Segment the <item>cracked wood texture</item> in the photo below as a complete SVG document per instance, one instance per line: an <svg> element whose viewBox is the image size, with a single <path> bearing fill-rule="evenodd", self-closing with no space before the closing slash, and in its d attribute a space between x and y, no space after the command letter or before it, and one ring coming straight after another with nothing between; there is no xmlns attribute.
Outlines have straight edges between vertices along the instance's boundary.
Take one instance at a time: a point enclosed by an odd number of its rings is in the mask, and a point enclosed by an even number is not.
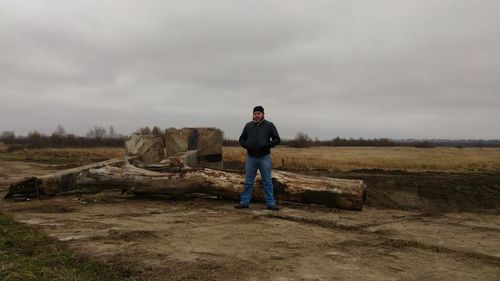
<svg viewBox="0 0 500 281"><path fill-rule="evenodd" d="M176 197L194 193L203 193L227 198L238 199L244 187L244 175L224 171L205 168L192 168L186 167L170 172L159 172L137 167L122 159L110 160L38 177L31 177L15 183L11 184L6 197L22 198L69 193L86 188L86 192L120 188L135 194L164 194ZM364 181L302 175L283 171L273 170L273 182L275 199L282 201L319 204L339 208L353 210L361 210L363 204L365 189ZM254 199L263 200L262 181L257 177L253 194Z"/></svg>
<svg viewBox="0 0 500 281"><path fill-rule="evenodd" d="M151 171L139 168L128 164L120 166L106 166L96 169L90 169L86 174L87 178L83 179L80 185L103 188L118 187L134 193L145 194L149 193L156 194L166 194L174 197L192 193L204 193L227 198L238 199L243 190L244 182L244 175L206 168L196 169L184 169L179 172L168 173ZM312 203L352 210L362 210L365 187L363 181L301 175L288 172L273 170L273 177L274 193L277 200L302 203ZM257 177L254 189L253 198L259 200L263 200L262 181Z"/></svg>

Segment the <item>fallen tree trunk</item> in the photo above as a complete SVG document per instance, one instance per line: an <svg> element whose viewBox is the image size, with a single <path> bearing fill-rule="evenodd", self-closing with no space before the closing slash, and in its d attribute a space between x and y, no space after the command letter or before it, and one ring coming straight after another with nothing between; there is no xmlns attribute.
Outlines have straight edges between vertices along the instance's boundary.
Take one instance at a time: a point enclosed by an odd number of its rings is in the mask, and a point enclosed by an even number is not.
<svg viewBox="0 0 500 281"><path fill-rule="evenodd" d="M119 188L137 194L164 194L176 197L194 193L203 193L227 198L238 199L244 187L244 175L217 170L202 168L196 169L179 167L169 172L162 172L152 171L134 166L128 163L128 159L113 159L67 170L39 177L33 177L11 184L6 197L24 197L62 194L84 188L96 191ZM365 188L363 181L309 176L274 170L273 175L273 182L275 198L284 201L304 203L313 203L351 210L362 210ZM257 179L254 190L253 199L263 200L262 181ZM176 165L184 164L179 160Z"/></svg>
<svg viewBox="0 0 500 281"><path fill-rule="evenodd" d="M108 160L61 171L55 173L37 177L29 177L11 184L5 198L20 197L27 197L43 195L54 195L77 188L77 180L82 173L94 168L98 168L109 165L117 165L123 163L124 159L117 158Z"/></svg>
<svg viewBox="0 0 500 281"><path fill-rule="evenodd" d="M166 194L172 196L179 196L192 193L204 193L238 200L244 185L244 175L204 168L200 169L184 169L179 172L168 173L151 171L135 167L131 165L125 165L121 167L107 166L97 169L91 169L86 173L86 177L81 179L78 185L96 188L123 188L133 193L146 194ZM273 175L274 194L277 200L294 202L323 204L332 207L354 210L362 210L364 191L365 190L363 181L359 180L335 179L326 177L314 177L274 170ZM254 192L254 199L263 199L262 182L258 178L255 185Z"/></svg>

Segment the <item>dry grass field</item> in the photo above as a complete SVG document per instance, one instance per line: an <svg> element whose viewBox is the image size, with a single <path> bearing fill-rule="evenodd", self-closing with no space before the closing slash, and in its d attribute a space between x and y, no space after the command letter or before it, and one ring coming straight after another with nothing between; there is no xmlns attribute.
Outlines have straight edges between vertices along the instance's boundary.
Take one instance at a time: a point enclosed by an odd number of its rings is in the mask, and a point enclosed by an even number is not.
<svg viewBox="0 0 500 281"><path fill-rule="evenodd" d="M9 152L7 152L7 146L0 144L0 160L11 161L21 161L54 164L69 164L72 166L77 166L105 160L122 156L124 152L123 148L108 147L86 148L54 148L32 149L25 149Z"/></svg>
<svg viewBox="0 0 500 281"><path fill-rule="evenodd" d="M320 147L300 148L278 147L272 150L273 168L298 171L348 171L364 169L400 170L410 172L434 171L443 172L493 172L500 171L500 148L451 148L447 147L439 148L388 147ZM246 153L242 148L236 147L224 147L224 161L243 163Z"/></svg>
<svg viewBox="0 0 500 281"><path fill-rule="evenodd" d="M500 148L454 148L450 147L432 148L397 147L325 147L293 148L280 146L272 150L273 168L296 171L328 171L332 172L368 169L379 169L389 171L399 170L410 172L421 172L425 171L444 172L500 172ZM0 160L13 161L28 161L41 163L81 165L122 156L124 152L123 148L100 147L96 148L60 148L26 149L7 153L7 146L0 143ZM242 164L245 160L246 152L240 147L223 147L223 157L225 162Z"/></svg>
<svg viewBox="0 0 500 281"><path fill-rule="evenodd" d="M443 172L500 172L500 148L454 148L450 147L432 148L397 147L325 147L293 148L280 146L272 150L273 168L296 171L328 171L332 172L368 169L379 169L387 171L400 170L410 172L422 172L426 171ZM28 161L41 163L81 165L122 156L124 152L123 148L100 147L96 148L61 148L27 149L11 152L7 152L7 146L0 144L0 160L13 161ZM246 152L240 147L224 147L223 152L224 162L241 164L245 161Z"/></svg>
<svg viewBox="0 0 500 281"><path fill-rule="evenodd" d="M120 190L90 194L71 194L22 200L0 200L0 280L218 280L222 281L243 280L289 280L497 280L500 273L499 233L500 187L500 149L414 148L316 147L304 149L279 147L273 150L274 167L333 177L363 179L368 187L368 198L362 211L348 211L313 205L304 205L279 202L283 209L276 213L266 210L263 202L253 202L250 209L238 210L232 208L235 202L221 198L201 196L188 199L135 197ZM5 193L10 183L25 177L42 175L93 162L121 156L123 148L75 148L8 151L0 145L0 194ZM224 158L228 167L242 167L246 152L239 148L225 147Z"/></svg>
<svg viewBox="0 0 500 281"><path fill-rule="evenodd" d="M7 152L8 146L1 142L0 143L0 153L4 153Z"/></svg>

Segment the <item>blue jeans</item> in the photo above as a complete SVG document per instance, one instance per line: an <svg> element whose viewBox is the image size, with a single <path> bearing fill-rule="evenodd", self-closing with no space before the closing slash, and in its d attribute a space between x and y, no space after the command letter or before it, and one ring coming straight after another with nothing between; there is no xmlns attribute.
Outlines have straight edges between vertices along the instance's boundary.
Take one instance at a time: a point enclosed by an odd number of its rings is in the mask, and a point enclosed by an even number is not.
<svg viewBox="0 0 500 281"><path fill-rule="evenodd" d="M247 155L247 157L245 169L246 169L245 184L244 190L240 198L240 204L245 206L249 205L251 200L253 187L257 171L258 169L262 177L264 198L266 202L267 206L274 206L276 203L273 196L273 189L271 173L271 158L270 153L262 157L258 157Z"/></svg>

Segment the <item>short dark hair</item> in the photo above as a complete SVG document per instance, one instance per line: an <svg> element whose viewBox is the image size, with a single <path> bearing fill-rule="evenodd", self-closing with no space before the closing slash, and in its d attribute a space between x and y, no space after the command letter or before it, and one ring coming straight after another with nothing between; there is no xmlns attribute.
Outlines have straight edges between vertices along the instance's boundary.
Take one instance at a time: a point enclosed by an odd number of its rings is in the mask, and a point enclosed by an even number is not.
<svg viewBox="0 0 500 281"><path fill-rule="evenodd" d="M256 106L253 108L253 112L260 112L264 113L264 109L263 107L259 105L260 106Z"/></svg>

